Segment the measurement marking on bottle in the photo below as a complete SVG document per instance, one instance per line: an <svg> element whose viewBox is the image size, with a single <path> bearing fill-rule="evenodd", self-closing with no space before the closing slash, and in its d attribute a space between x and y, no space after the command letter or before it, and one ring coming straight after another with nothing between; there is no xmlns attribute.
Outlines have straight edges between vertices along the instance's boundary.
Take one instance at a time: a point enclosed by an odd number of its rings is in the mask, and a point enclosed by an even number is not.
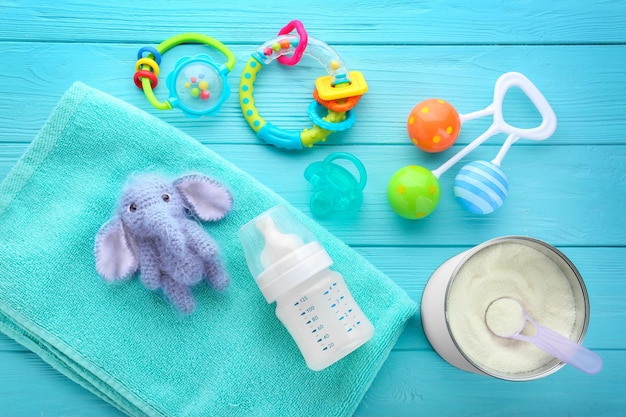
<svg viewBox="0 0 626 417"><path fill-rule="evenodd" d="M307 296L303 296L298 300L292 303L293 305L302 318L303 322L310 330L311 337L315 337L315 341L319 346L320 351L325 352L332 348L335 345L330 341L330 335L327 333L320 337L319 336L320 331L324 328L324 324L319 324L319 315L310 315L316 310L316 306L306 302L309 301Z"/></svg>
<svg viewBox="0 0 626 417"><path fill-rule="evenodd" d="M324 324L320 324L319 315L312 315L317 308L313 301L307 296L303 296L299 299L293 301L294 310L298 312L302 318L304 325L308 327L312 338L319 347L320 351L325 352L331 350L334 346L330 333L325 333L320 337L321 330L324 329ZM353 323L350 322L352 310L346 301L346 296L342 294L341 288L339 287L337 282L333 282L321 294L326 300L327 304L334 312L337 322L342 324L344 329L349 326L348 332L352 331ZM328 331L332 332L334 326L330 326Z"/></svg>

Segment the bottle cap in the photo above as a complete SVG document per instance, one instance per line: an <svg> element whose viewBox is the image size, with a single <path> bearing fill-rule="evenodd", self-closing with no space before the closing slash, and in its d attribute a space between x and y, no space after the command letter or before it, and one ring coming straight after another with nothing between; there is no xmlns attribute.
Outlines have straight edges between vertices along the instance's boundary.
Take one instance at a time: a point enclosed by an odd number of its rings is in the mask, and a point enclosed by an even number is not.
<svg viewBox="0 0 626 417"><path fill-rule="evenodd" d="M248 267L268 303L274 302L279 296L305 281L317 273L331 266L333 262L327 253L317 240L315 236L306 226L296 219L286 206L282 205L268 210L240 228L238 234L243 246Z"/></svg>

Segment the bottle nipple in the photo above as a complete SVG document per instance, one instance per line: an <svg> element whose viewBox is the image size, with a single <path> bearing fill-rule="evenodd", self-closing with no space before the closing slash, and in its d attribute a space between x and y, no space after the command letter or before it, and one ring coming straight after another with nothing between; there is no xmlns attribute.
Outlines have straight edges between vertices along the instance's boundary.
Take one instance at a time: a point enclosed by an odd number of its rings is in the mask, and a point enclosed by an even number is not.
<svg viewBox="0 0 626 417"><path fill-rule="evenodd" d="M268 303L276 302L278 298L332 265L333 261L318 241L316 235L302 222L297 219L285 205L279 205L265 212L241 227L238 233L243 245L247 264L259 288Z"/></svg>
<svg viewBox="0 0 626 417"><path fill-rule="evenodd" d="M284 234L277 228L275 223L271 216L264 216L256 221L256 226L263 236L265 243L264 247L260 254L260 260L263 267L267 268L304 245L303 240L298 236L294 234Z"/></svg>

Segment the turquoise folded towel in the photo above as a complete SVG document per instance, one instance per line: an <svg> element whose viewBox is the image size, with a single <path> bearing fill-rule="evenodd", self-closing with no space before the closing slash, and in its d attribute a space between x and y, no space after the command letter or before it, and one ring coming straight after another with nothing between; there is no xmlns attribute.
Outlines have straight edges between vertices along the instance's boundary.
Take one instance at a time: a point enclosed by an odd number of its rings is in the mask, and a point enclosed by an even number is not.
<svg viewBox="0 0 626 417"><path fill-rule="evenodd" d="M132 416L347 416L353 413L416 307L416 303L384 274L303 213L288 207L314 232L335 263L333 268L342 273L357 302L375 327L375 335L368 343L327 369L316 373L308 369L293 339L275 316L275 305L267 305L248 269L236 230L262 212L285 201L244 172L187 135L131 105L77 82L67 91L37 137L0 186L0 330L28 348L65 375ZM178 313L159 292L146 290L137 279L110 285L96 273L93 249L95 236L102 224L111 216L125 180L131 173L157 171L173 176L195 171L215 178L229 187L234 197L234 209L220 222L203 225L219 245L232 282L226 291L218 293L205 284L193 288L198 304L195 313L186 317Z"/></svg>

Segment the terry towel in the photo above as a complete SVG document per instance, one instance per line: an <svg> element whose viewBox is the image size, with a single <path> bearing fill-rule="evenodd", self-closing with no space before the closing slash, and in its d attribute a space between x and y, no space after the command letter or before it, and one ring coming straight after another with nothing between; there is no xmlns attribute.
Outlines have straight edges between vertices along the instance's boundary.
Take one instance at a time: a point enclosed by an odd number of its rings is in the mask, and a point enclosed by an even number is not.
<svg viewBox="0 0 626 417"><path fill-rule="evenodd" d="M417 305L396 284L345 244L249 175L182 132L131 105L78 82L67 91L35 139L0 186L0 330L39 355L59 371L131 416L347 416L352 415ZM157 170L173 177L195 171L215 178L228 186L234 196L234 208L222 221L204 226L219 245L232 280L226 292L218 293L205 284L193 288L199 306L191 316L182 316L157 292L149 291L136 279L113 285L105 282L96 272L93 250L96 232L112 214L123 185L130 174ZM236 230L264 211L279 204L286 204L316 235L335 263L332 268L342 273L357 302L375 327L375 335L368 343L320 373L309 370L291 336L275 316L275 304L267 304L249 272Z"/></svg>

